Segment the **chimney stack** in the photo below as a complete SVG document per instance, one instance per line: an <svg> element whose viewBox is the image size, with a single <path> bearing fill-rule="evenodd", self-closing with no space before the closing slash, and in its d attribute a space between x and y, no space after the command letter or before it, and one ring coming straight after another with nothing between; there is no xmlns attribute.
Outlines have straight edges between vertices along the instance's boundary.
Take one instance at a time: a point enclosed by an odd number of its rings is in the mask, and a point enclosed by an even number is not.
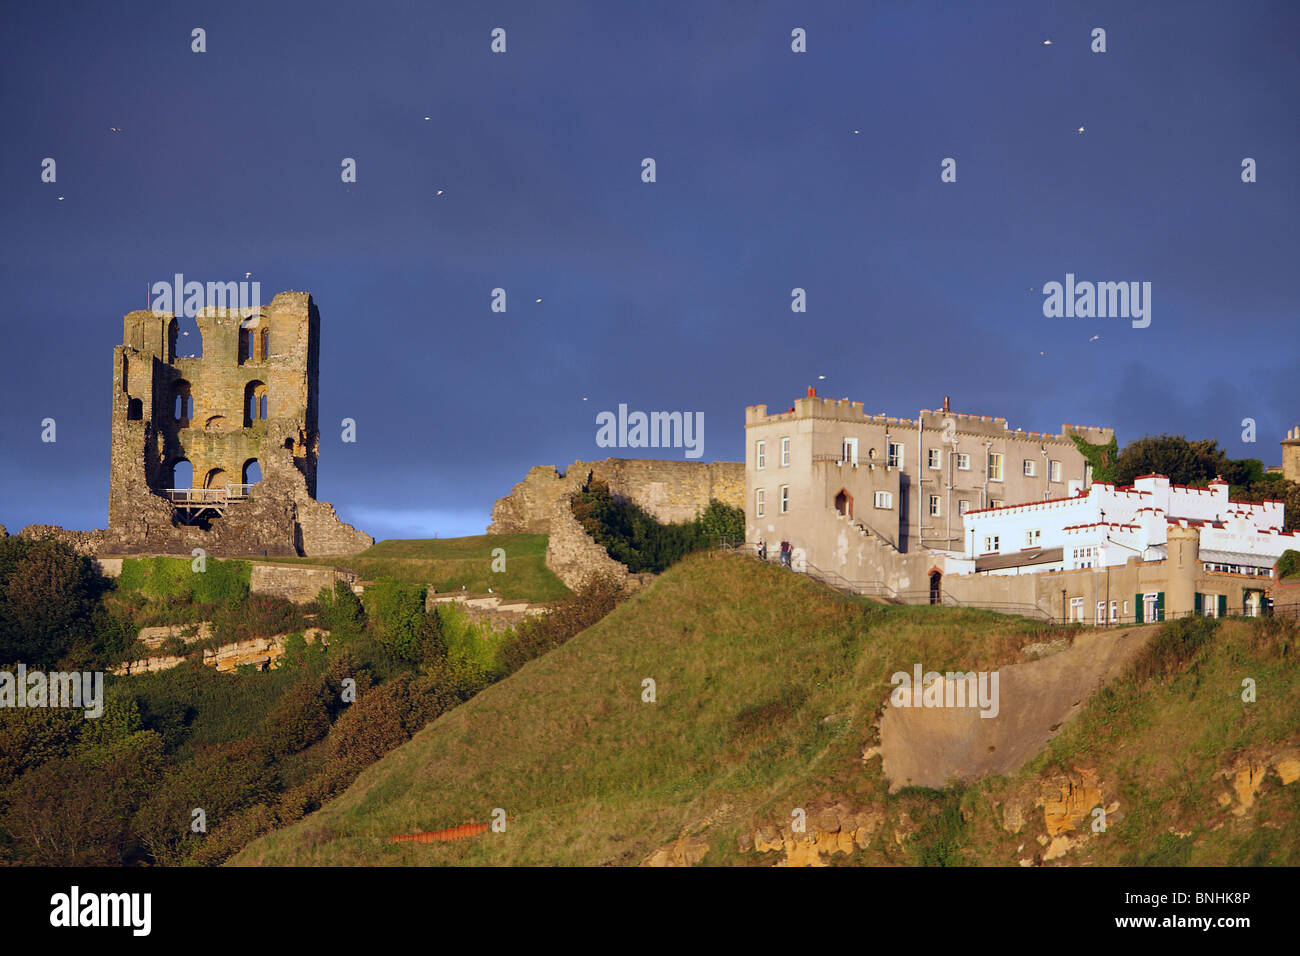
<svg viewBox="0 0 1300 956"><path fill-rule="evenodd" d="M949 396L945 396L943 403L943 412L946 413L950 412L950 401Z"/></svg>

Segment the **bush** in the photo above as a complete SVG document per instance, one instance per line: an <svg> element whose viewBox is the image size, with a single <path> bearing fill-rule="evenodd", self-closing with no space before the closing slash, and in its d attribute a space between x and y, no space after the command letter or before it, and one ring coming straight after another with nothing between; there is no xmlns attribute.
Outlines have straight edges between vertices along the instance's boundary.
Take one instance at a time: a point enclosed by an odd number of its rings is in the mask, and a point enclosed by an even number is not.
<svg viewBox="0 0 1300 956"><path fill-rule="evenodd" d="M573 595L542 616L528 618L518 626L514 637L500 649L500 662L505 674L513 673L527 662L562 644L583 630L595 624L616 607L623 596L621 585L610 578L596 577Z"/></svg>
<svg viewBox="0 0 1300 956"><path fill-rule="evenodd" d="M1140 653L1133 665L1133 676L1137 681L1142 682L1153 679L1162 680L1182 671L1192 660L1201 647L1210 641L1217 631L1218 619L1198 617L1180 619L1167 623Z"/></svg>
<svg viewBox="0 0 1300 956"><path fill-rule="evenodd" d="M142 594L147 597L164 598L192 603L220 603L230 605L244 600L248 596L251 565L244 561L205 559L203 572L195 571L191 559L183 558L155 557L123 560L122 569L117 588L125 592Z"/></svg>
<svg viewBox="0 0 1300 956"><path fill-rule="evenodd" d="M1288 549L1278 559L1275 567L1277 578L1282 579L1300 576L1300 551Z"/></svg>
<svg viewBox="0 0 1300 956"><path fill-rule="evenodd" d="M0 592L0 660L21 660L33 669L52 669L68 652L76 650L79 657L86 657L94 643L94 614L100 591L100 583L87 558L79 556L61 542L47 540L31 543L15 539L4 539L0 544L0 577L4 578Z"/></svg>
<svg viewBox="0 0 1300 956"><path fill-rule="evenodd" d="M371 632L388 650L397 661L414 664L420 660L420 645L428 636L429 625L424 621L426 588L421 586L402 584L387 578L367 588L364 593L366 614Z"/></svg>
<svg viewBox="0 0 1300 956"><path fill-rule="evenodd" d="M317 625L330 631L331 638L353 636L360 634L365 629L366 619L363 604L347 583L342 580L336 580L333 591L323 587L315 601L317 612Z"/></svg>
<svg viewBox="0 0 1300 956"><path fill-rule="evenodd" d="M587 532L615 560L623 564L632 572L661 572L690 552L715 546L722 541L741 541L744 535L744 511L712 499L702 514L692 521L665 525L631 501L611 493L606 482L592 478L572 499L571 508L575 517Z"/></svg>

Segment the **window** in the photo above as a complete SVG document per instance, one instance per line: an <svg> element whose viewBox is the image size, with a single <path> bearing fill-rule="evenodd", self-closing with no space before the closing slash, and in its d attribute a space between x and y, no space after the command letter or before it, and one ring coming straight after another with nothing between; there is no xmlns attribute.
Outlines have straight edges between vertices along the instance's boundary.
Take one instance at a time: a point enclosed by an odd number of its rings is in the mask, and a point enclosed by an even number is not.
<svg viewBox="0 0 1300 956"><path fill-rule="evenodd" d="M788 485L782 485L780 488L780 514L786 514L789 510L789 502L790 498Z"/></svg>
<svg viewBox="0 0 1300 956"><path fill-rule="evenodd" d="M1110 613L1109 620L1110 623L1116 623L1118 620L1118 601L1111 600L1109 609Z"/></svg>
<svg viewBox="0 0 1300 956"><path fill-rule="evenodd" d="M1218 607L1219 605L1218 596L1213 594L1204 594L1199 595L1204 616L1210 618L1218 617Z"/></svg>
<svg viewBox="0 0 1300 956"><path fill-rule="evenodd" d="M990 452L988 456L988 476L990 481L1003 481L1004 477L1004 456L1000 453L994 453Z"/></svg>
<svg viewBox="0 0 1300 956"><path fill-rule="evenodd" d="M892 493L887 491L876 491L874 495L874 507L880 509L892 509Z"/></svg>
<svg viewBox="0 0 1300 956"><path fill-rule="evenodd" d="M173 412L173 418L183 428L188 427L193 415L193 399L191 393L191 385L186 381L180 380L174 385Z"/></svg>
<svg viewBox="0 0 1300 956"><path fill-rule="evenodd" d="M1059 483L1062 481L1062 473L1061 462L1058 460L1053 460L1049 462L1049 481Z"/></svg>
<svg viewBox="0 0 1300 956"><path fill-rule="evenodd" d="M1142 598L1143 608L1143 616L1142 620L1149 623L1157 621L1161 619L1160 610L1160 592L1149 592L1143 594Z"/></svg>
<svg viewBox="0 0 1300 956"><path fill-rule="evenodd" d="M1031 459L1025 459L1023 462L1023 475L1027 477L1035 477L1035 462Z"/></svg>
<svg viewBox="0 0 1300 956"><path fill-rule="evenodd" d="M1096 623L1099 625L1105 625L1105 618L1106 604L1103 600L1096 603Z"/></svg>
<svg viewBox="0 0 1300 956"><path fill-rule="evenodd" d="M887 464L891 467L903 467L904 456L903 445L899 443L890 442L888 446L888 460Z"/></svg>
<svg viewBox="0 0 1300 956"><path fill-rule="evenodd" d="M1123 613L1126 617L1129 613L1129 601L1124 599L1123 606Z"/></svg>
<svg viewBox="0 0 1300 956"><path fill-rule="evenodd" d="M841 462L849 462L855 465L858 463L858 440L855 438L846 437L842 439Z"/></svg>
<svg viewBox="0 0 1300 956"><path fill-rule="evenodd" d="M928 467L932 470L939 470L941 467L941 460L942 454L940 449L928 449Z"/></svg>
<svg viewBox="0 0 1300 956"><path fill-rule="evenodd" d="M244 427L250 427L255 421L264 420L268 417L268 407L267 388L265 384L259 381L253 381L246 384L244 406L245 411L244 420Z"/></svg>
<svg viewBox="0 0 1300 956"><path fill-rule="evenodd" d="M970 455L965 453L958 453L956 456L958 470L966 471L970 471Z"/></svg>
<svg viewBox="0 0 1300 956"><path fill-rule="evenodd" d="M755 490L755 516L760 518L765 516L765 489L759 489Z"/></svg>
<svg viewBox="0 0 1300 956"><path fill-rule="evenodd" d="M984 552L989 553L998 552L1000 549L1000 535L991 535L984 538Z"/></svg>
<svg viewBox="0 0 1300 956"><path fill-rule="evenodd" d="M1084 614L1083 607L1084 601L1082 597L1070 598L1069 621L1082 623L1084 619Z"/></svg>
<svg viewBox="0 0 1300 956"><path fill-rule="evenodd" d="M1031 529L1025 531L1025 548L1035 548L1041 546L1041 529Z"/></svg>
<svg viewBox="0 0 1300 956"><path fill-rule="evenodd" d="M787 436L781 439L781 467L789 466L790 462L790 440Z"/></svg>
<svg viewBox="0 0 1300 956"><path fill-rule="evenodd" d="M995 508L1000 508L1004 506L1004 499L990 499L990 507Z"/></svg>
<svg viewBox="0 0 1300 956"><path fill-rule="evenodd" d="M1092 485L1093 468L1091 462L1085 463L1084 476L1084 487Z"/></svg>
<svg viewBox="0 0 1300 956"><path fill-rule="evenodd" d="M965 499L959 499L958 504L958 515L964 515L969 509L969 501Z"/></svg>
<svg viewBox="0 0 1300 956"><path fill-rule="evenodd" d="M1075 568L1082 568L1080 569L1092 568L1097 557L1098 548L1094 546L1090 546L1071 549L1071 559Z"/></svg>
<svg viewBox="0 0 1300 956"><path fill-rule="evenodd" d="M755 446L756 466L756 470L764 470L766 463L765 441L758 441Z"/></svg>
<svg viewBox="0 0 1300 956"><path fill-rule="evenodd" d="M940 495L929 495L929 515L932 517L939 517L941 514L940 507L941 509L940 499Z"/></svg>

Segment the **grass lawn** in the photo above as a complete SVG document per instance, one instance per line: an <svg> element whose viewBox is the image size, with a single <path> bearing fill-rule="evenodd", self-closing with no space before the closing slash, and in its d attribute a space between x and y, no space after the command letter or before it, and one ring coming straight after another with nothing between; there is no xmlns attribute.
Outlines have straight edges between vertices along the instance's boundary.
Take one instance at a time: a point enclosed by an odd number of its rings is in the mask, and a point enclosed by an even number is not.
<svg viewBox="0 0 1300 956"><path fill-rule="evenodd" d="M274 559L276 563L328 564L355 569L363 579L392 578L405 583L430 584L441 592L464 589L476 593L486 593L489 588L507 598L540 602L556 601L568 594L568 589L545 565L546 535L503 534L441 539L393 539L382 541L356 556L335 559L317 558ZM505 571L493 571L494 549L504 550Z"/></svg>

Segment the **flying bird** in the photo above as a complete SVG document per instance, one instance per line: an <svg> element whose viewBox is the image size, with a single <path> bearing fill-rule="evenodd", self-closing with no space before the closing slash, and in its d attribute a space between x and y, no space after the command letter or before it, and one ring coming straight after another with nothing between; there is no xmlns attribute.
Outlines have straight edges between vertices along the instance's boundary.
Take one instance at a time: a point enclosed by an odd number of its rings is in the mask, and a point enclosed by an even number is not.
<svg viewBox="0 0 1300 956"><path fill-rule="evenodd" d="M854 129L852 132L855 134L860 134L860 130L858 129Z"/></svg>
<svg viewBox="0 0 1300 956"><path fill-rule="evenodd" d="M432 118L431 117L426 115L424 118L424 120L428 121Z"/></svg>
<svg viewBox="0 0 1300 956"><path fill-rule="evenodd" d="M65 197L64 196L60 196L56 198L58 198L58 201L63 201Z"/></svg>
<svg viewBox="0 0 1300 956"><path fill-rule="evenodd" d="M119 132L123 131L122 128L112 127L110 127L109 130L115 132Z"/></svg>
<svg viewBox="0 0 1300 956"><path fill-rule="evenodd" d="M542 299L541 298L537 298L536 301L536 303L541 303L542 301Z"/></svg>
<svg viewBox="0 0 1300 956"><path fill-rule="evenodd" d="M246 272L245 274L245 278L247 279L251 277L251 272Z"/></svg>
<svg viewBox="0 0 1300 956"><path fill-rule="evenodd" d="M444 190L440 189L436 191L436 195L439 196L443 195Z"/></svg>
<svg viewBox="0 0 1300 956"><path fill-rule="evenodd" d="M1049 38L1043 41L1042 45L1052 45L1053 41Z"/></svg>
<svg viewBox="0 0 1300 956"><path fill-rule="evenodd" d="M1097 340L1101 337L1099 335L1095 335L1087 341L1092 342Z"/></svg>
<svg viewBox="0 0 1300 956"><path fill-rule="evenodd" d="M1085 127L1081 126L1077 129L1077 134L1081 134L1085 131Z"/></svg>

